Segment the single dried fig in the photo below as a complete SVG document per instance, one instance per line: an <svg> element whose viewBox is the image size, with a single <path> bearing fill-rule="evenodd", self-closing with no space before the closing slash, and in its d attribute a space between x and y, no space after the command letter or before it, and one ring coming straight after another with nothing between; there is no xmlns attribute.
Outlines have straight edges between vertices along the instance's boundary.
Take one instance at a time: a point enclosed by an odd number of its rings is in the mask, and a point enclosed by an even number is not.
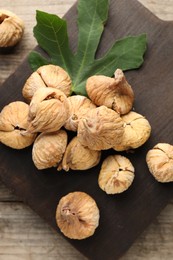
<svg viewBox="0 0 173 260"><path fill-rule="evenodd" d="M158 143L158 144L153 147L153 148L149 150L146 157L146 161L150 172L158 182L162 182L163 183L168 182L172 182L173 180L173 146L167 143Z"/></svg>
<svg viewBox="0 0 173 260"><path fill-rule="evenodd" d="M113 110L108 108L105 106L101 106L91 110L88 116L86 116L79 121L77 135L82 145L86 146L92 150L105 150L113 147L113 146L121 141L123 134L124 131L123 122L121 118L118 113Z"/></svg>
<svg viewBox="0 0 173 260"><path fill-rule="evenodd" d="M57 207L56 212L56 221L59 228L63 234L67 237L71 239L77 239L79 240L84 239L93 235L95 231L99 224L99 216L100 218L99 210L94 199L86 193L76 191L78 192L72 192L61 198Z"/></svg>
<svg viewBox="0 0 173 260"><path fill-rule="evenodd" d="M15 101L17 102L12 102L4 107L1 112L0 115L0 142L12 148L17 149L22 149L29 146L34 142L36 135L34 134L29 133L25 130L28 128L28 124L27 117L28 119L29 108L28 104L25 103L20 101Z"/></svg>
<svg viewBox="0 0 173 260"><path fill-rule="evenodd" d="M89 169L95 166L99 163L101 156L101 151L95 151L83 146L79 141L77 137L74 137L70 142L67 147L62 161L62 168L66 171L70 170L68 169L77 170L84 170Z"/></svg>
<svg viewBox="0 0 173 260"><path fill-rule="evenodd" d="M11 47L15 45L21 40L24 30L24 24L22 20L15 14L7 10L0 10L0 47Z"/></svg>
<svg viewBox="0 0 173 260"><path fill-rule="evenodd" d="M22 90L22 93L24 97L25 98L29 101L31 100L36 90L43 87L48 87L55 88L61 90L68 97L71 93L71 85L72 83L70 77L66 71L62 68L58 66L49 64L50 65L45 65L40 67L34 72L31 75L27 80Z"/></svg>
<svg viewBox="0 0 173 260"><path fill-rule="evenodd" d="M138 148L146 142L150 136L151 132L151 128L150 124L146 118L140 114L132 111L127 114L122 116L121 117L124 123L124 133L120 143L117 143L113 148L117 151L121 151Z"/></svg>
<svg viewBox="0 0 173 260"><path fill-rule="evenodd" d="M67 134L64 130L60 130L52 133L41 133L36 139L33 146L32 153L32 158L34 163L38 170L39 169L44 169L54 167L58 165L61 161L67 145Z"/></svg>
<svg viewBox="0 0 173 260"><path fill-rule="evenodd" d="M112 78L105 76L101 75L97 75L89 77L86 83L86 90L89 97L93 102L95 104L98 106L104 105L114 110L120 114L127 114L132 108L134 100L134 93L131 87L127 81L124 74L122 70L118 69L117 69L114 74L114 78Z"/></svg>
<svg viewBox="0 0 173 260"><path fill-rule="evenodd" d="M121 193L128 189L132 183L134 178L134 168L129 159L123 156L119 155L110 155L103 161L99 175L98 182L100 188L108 194L114 194Z"/></svg>
<svg viewBox="0 0 173 260"><path fill-rule="evenodd" d="M79 95L76 95L68 97L69 104L69 108L70 114L69 112L69 117L64 126L67 130L76 131L77 131L78 125L79 120L83 117L89 113L90 109L95 108L97 107L92 103L92 101L86 97Z"/></svg>
<svg viewBox="0 0 173 260"><path fill-rule="evenodd" d="M69 104L67 98L63 92L57 89L53 88L39 88L35 93L31 101L29 108L29 114L28 118L29 124L27 131L32 133L39 132L51 132L59 130L64 124L68 118L69 116Z"/></svg>

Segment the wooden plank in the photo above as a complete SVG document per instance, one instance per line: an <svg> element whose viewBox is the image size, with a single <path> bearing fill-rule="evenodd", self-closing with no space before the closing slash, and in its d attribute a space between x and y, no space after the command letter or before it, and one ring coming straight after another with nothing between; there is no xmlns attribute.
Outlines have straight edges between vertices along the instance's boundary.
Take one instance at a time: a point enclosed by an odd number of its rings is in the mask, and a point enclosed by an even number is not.
<svg viewBox="0 0 173 260"><path fill-rule="evenodd" d="M0 181L0 202L10 202L8 201L13 202L11 201L18 202L16 201L21 202L22 200L18 198L18 197L14 195L12 191L8 191L10 190Z"/></svg>
<svg viewBox="0 0 173 260"><path fill-rule="evenodd" d="M40 1L42 0L34 1L30 2L30 3L26 0L13 1L6 0L4 5L2 1L0 4L0 8L7 9L15 13L24 21L25 25L25 30L22 41L16 47L11 53L5 54L0 53L0 60L3 62L0 62L0 86L9 75L14 72L28 54L37 44L35 39L33 36L33 28L36 23L35 17L36 13L36 10L40 10L52 13L55 13L61 17L66 13L75 2L75 0L60 1L54 0Z"/></svg>
<svg viewBox="0 0 173 260"><path fill-rule="evenodd" d="M149 251L148 250L148 252L149 252ZM14 258L13 257L13 259L14 259ZM130 259L130 258L129 257L129 259ZM133 259L134 259L134 258L133 257ZM158 258L157 257L157 259L158 259Z"/></svg>
<svg viewBox="0 0 173 260"><path fill-rule="evenodd" d="M133 245L121 259L122 260L127 260L134 259L132 260L147 259L157 260L160 259L171 260L173 257L172 249L173 243L173 220L172 216L173 212L173 200L171 200L171 201L167 207L162 212L153 222L141 235L135 242Z"/></svg>
<svg viewBox="0 0 173 260"><path fill-rule="evenodd" d="M40 260L45 259L51 260L58 259L67 260L67 259L71 260L81 259L81 254L66 242L66 244L62 236L57 236L57 233L55 232L41 219L28 207L27 207L22 203L7 202L5 203L0 202L0 260L23 260L36 259ZM68 245L68 250L66 250L66 245Z"/></svg>
<svg viewBox="0 0 173 260"><path fill-rule="evenodd" d="M173 11L172 4L173 4L172 0L162 0L164 1L158 0L139 0L139 2L140 2L153 13L159 18L165 21L172 21L173 19Z"/></svg>
<svg viewBox="0 0 173 260"><path fill-rule="evenodd" d="M9 202L5 203L0 202L0 260L16 260L25 259L52 260L56 259L65 260L84 260L84 258L66 241L46 224L43 220L28 207L22 203ZM120 259L124 260L135 259L133 260L143 259L151 259L155 260L162 259L172 259L172 249L173 233L170 227L173 226L173 220L172 216L173 212L173 200L162 212L159 217L155 219L151 225L144 231L125 255Z"/></svg>

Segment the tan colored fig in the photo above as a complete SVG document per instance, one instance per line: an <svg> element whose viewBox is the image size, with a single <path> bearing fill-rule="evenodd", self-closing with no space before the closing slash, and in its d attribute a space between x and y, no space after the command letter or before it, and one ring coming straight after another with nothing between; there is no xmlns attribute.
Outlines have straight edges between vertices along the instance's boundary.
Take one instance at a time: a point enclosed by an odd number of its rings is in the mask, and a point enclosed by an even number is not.
<svg viewBox="0 0 173 260"><path fill-rule="evenodd" d="M84 117L89 113L90 109L95 108L97 107L92 103L92 101L86 97L79 95L76 95L68 97L69 105L69 110L70 112L69 117L64 126L67 130L76 131L77 131L78 125L79 120L83 117Z"/></svg>
<svg viewBox="0 0 173 260"><path fill-rule="evenodd" d="M34 72L31 75L27 80L22 90L22 93L24 97L25 98L29 101L31 100L36 90L43 87L48 87L55 88L61 90L68 97L71 93L71 85L72 83L70 77L66 71L62 68L58 66L49 64L50 65L45 65L40 67Z"/></svg>
<svg viewBox="0 0 173 260"><path fill-rule="evenodd" d="M146 118L140 114L132 111L125 115L121 116L122 119L124 123L124 134L122 139L120 143L115 145L114 146L113 148L117 151L123 151L137 148L141 146L147 141L150 136L151 132L151 128L150 124Z"/></svg>
<svg viewBox="0 0 173 260"><path fill-rule="evenodd" d="M79 121L77 135L81 144L93 150L106 150L111 148L118 143L120 143L124 132L123 122L121 118L118 113L113 110L108 108L105 106L101 106L94 109L90 110L90 113Z"/></svg>
<svg viewBox="0 0 173 260"><path fill-rule="evenodd" d="M67 147L62 161L62 168L66 171L70 170L68 169L77 170L84 170L89 169L95 166L99 163L101 156L101 151L95 151L83 146L79 141L77 137L74 137L70 142Z"/></svg>
<svg viewBox="0 0 173 260"><path fill-rule="evenodd" d="M64 130L60 130L52 133L41 133L36 139L33 146L32 153L32 158L35 165L39 170L41 169L45 169L57 166L61 161L67 145L67 134Z"/></svg>
<svg viewBox="0 0 173 260"><path fill-rule="evenodd" d="M22 94L25 99L29 101L31 101L32 98L37 89L42 88L46 88L46 86L43 80L37 72L38 71L36 71L31 74L31 75L27 80L22 90Z"/></svg>
<svg viewBox="0 0 173 260"><path fill-rule="evenodd" d="M21 39L23 35L24 29L24 24L22 20L15 14L7 10L0 10L0 47L11 47L16 45Z"/></svg>
<svg viewBox="0 0 173 260"><path fill-rule="evenodd" d="M86 85L86 90L89 97L93 102L95 104L98 106L104 105L114 110L120 114L126 114L132 109L134 100L134 93L131 87L127 81L124 74L122 70L118 69L117 69L114 74L114 78L106 77L108 76L98 75L92 76L88 78Z"/></svg>
<svg viewBox="0 0 173 260"><path fill-rule="evenodd" d="M121 193L127 190L131 185L134 179L134 168L129 159L123 156L119 155L110 155L103 161L99 175L98 182L100 188L108 194L114 194Z"/></svg>
<svg viewBox="0 0 173 260"><path fill-rule="evenodd" d="M158 182L166 183L167 182L172 182L173 180L173 146L167 143L158 143L158 144L153 147L153 148L149 150L146 157L146 161L150 172Z"/></svg>
<svg viewBox="0 0 173 260"><path fill-rule="evenodd" d="M29 146L34 142L36 135L34 134L28 133L26 130L28 126L28 122L27 120L28 116L29 108L28 104L25 103L20 101L15 101L17 102L12 102L5 106L2 110L0 114L0 142L12 148L17 149L22 149Z"/></svg>
<svg viewBox="0 0 173 260"><path fill-rule="evenodd" d="M31 133L40 132L51 132L59 130L62 127L69 116L69 104L67 98L63 92L57 89L53 88L39 88L35 93L31 101L29 108L29 112L28 121L29 121L28 132L33 132Z"/></svg>
<svg viewBox="0 0 173 260"><path fill-rule="evenodd" d="M63 234L67 237L71 239L77 239L79 240L87 238L91 236L95 233L95 231L99 224L99 220L100 216L99 210L95 201L91 196L86 193L77 191L76 192L72 192L61 198L58 204L56 211L56 221L59 228Z"/></svg>

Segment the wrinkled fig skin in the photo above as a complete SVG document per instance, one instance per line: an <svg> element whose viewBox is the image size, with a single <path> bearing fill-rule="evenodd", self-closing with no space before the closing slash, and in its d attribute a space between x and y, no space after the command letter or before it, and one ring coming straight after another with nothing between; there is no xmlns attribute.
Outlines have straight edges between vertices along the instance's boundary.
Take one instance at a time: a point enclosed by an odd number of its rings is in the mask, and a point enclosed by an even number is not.
<svg viewBox="0 0 173 260"><path fill-rule="evenodd" d="M91 100L86 97L79 95L73 95L75 96L68 97L69 105L69 110L70 112L69 117L64 126L66 129L72 131L76 132L78 127L78 123L81 118L86 116L92 108L96 108L96 107L92 102Z"/></svg>
<svg viewBox="0 0 173 260"><path fill-rule="evenodd" d="M51 133L41 133L36 139L33 146L32 153L32 158L35 165L37 169L42 170L40 169L45 169L57 166L61 161L67 145L67 133L63 130L59 130L59 131Z"/></svg>
<svg viewBox="0 0 173 260"><path fill-rule="evenodd" d="M22 94L24 98L30 102L33 96L37 89L42 88L46 88L46 86L44 82L40 76L37 72L38 71L34 72L31 75L27 80L22 90Z"/></svg>
<svg viewBox="0 0 173 260"><path fill-rule="evenodd" d="M123 122L121 118L117 112L104 106L101 106L91 110L90 109L90 113L84 118L83 118L79 121L77 135L82 145L86 146L92 150L106 150L111 148L115 145L121 141L123 134L124 131Z"/></svg>
<svg viewBox="0 0 173 260"><path fill-rule="evenodd" d="M8 146L15 149L22 149L31 145L34 141L37 135L29 133L26 130L28 126L28 121L27 121L29 109L29 107L26 103L19 101L15 101L17 102L12 102L4 107L1 112L0 115L0 142L1 142L7 146Z"/></svg>
<svg viewBox="0 0 173 260"><path fill-rule="evenodd" d="M23 35L24 29L24 24L23 22L18 16L11 12L7 10L0 10L0 47L12 47L16 45L21 39Z"/></svg>
<svg viewBox="0 0 173 260"><path fill-rule="evenodd" d="M158 143L158 144L154 146L151 150L149 150L146 157L146 161L150 172L158 182L164 183L173 181L173 146L169 144L165 143Z"/></svg>
<svg viewBox="0 0 173 260"><path fill-rule="evenodd" d="M67 98L63 92L57 89L51 88L39 88L35 93L31 101L29 108L29 114L28 118L29 124L27 131L32 133L41 132L51 132L59 130L64 124L68 118L69 116L69 104Z"/></svg>
<svg viewBox="0 0 173 260"><path fill-rule="evenodd" d="M119 155L113 155L109 156L103 161L99 175L98 182L100 188L108 194L114 194L121 193L128 189L131 185L134 179L134 168L129 159L123 156Z"/></svg>
<svg viewBox="0 0 173 260"><path fill-rule="evenodd" d="M87 238L93 235L95 231L99 224L99 216L100 218L99 210L93 198L87 194L83 192L75 191L77 192L72 192L61 198L57 207L56 212L56 221L59 228L63 234L67 237L71 239L77 239L79 240Z"/></svg>
<svg viewBox="0 0 173 260"><path fill-rule="evenodd" d="M132 109L134 100L134 93L131 87L126 80L124 73L119 69L118 68L115 72L115 77L113 78L101 75L97 75L89 77L87 81L86 86L87 93L92 102L98 106L104 105L114 110L120 114L126 114Z"/></svg>
<svg viewBox="0 0 173 260"><path fill-rule="evenodd" d="M141 146L147 141L150 136L151 132L151 128L150 124L146 118L140 114L132 111L125 115L121 116L122 119L124 123L124 133L121 143L114 145L113 149L114 148L117 151L123 151L131 149L135 149Z"/></svg>
<svg viewBox="0 0 173 260"><path fill-rule="evenodd" d="M83 146L79 141L77 137L74 137L70 142L67 147L62 161L62 168L66 171L70 170L68 169L77 170L86 170L91 168L95 166L99 163L101 156L101 151L95 151Z"/></svg>
<svg viewBox="0 0 173 260"><path fill-rule="evenodd" d="M29 101L31 100L36 90L43 87L48 87L55 88L61 90L68 97L71 93L71 85L72 83L70 78L67 72L62 68L58 66L49 64L51 65L45 65L38 68L37 71L33 72L29 78L27 80L22 90L22 93L25 99Z"/></svg>

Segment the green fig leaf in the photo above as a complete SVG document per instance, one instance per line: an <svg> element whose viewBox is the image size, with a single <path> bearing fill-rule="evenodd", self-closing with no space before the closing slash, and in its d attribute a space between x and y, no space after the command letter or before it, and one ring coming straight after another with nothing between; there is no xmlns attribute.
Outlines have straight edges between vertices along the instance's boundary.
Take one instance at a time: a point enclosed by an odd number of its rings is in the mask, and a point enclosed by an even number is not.
<svg viewBox="0 0 173 260"><path fill-rule="evenodd" d="M146 34L125 37L116 41L103 57L96 59L97 50L100 43L102 34L104 30L104 26L108 18L109 2L108 0L78 0L78 16L77 20L78 26L78 44L76 53L73 53L69 45L69 40L67 30L67 24L65 20L58 17L57 15L51 14L37 10L36 17L37 23L34 29L34 35L39 45L48 55L50 59L48 60L36 52L31 52L29 56L29 62L32 69L35 70L39 67L46 64L55 64L65 69L69 74L72 80L72 92L76 94L87 95L85 88L87 78L93 75L99 74L112 77L116 69L119 68L124 71L139 68L144 62L144 56L147 46L147 39Z"/></svg>

